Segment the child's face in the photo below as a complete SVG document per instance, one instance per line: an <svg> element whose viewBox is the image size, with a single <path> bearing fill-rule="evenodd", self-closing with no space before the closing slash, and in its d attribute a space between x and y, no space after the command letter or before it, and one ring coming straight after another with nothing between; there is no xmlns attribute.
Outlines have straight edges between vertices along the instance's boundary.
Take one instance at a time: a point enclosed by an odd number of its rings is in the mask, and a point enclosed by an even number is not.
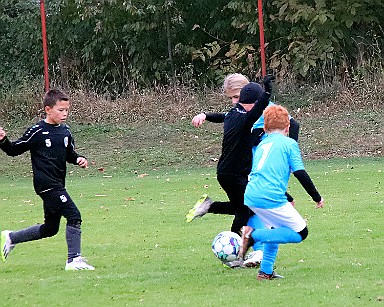
<svg viewBox="0 0 384 307"><path fill-rule="evenodd" d="M55 104L52 108L48 106L45 107L46 117L46 122L50 124L56 124L56 125L67 122L66 121L68 116L70 105L70 101L60 100Z"/></svg>
<svg viewBox="0 0 384 307"><path fill-rule="evenodd" d="M233 105L237 104L239 100L240 94L240 90L234 91L226 91L225 93L227 97L231 99Z"/></svg>

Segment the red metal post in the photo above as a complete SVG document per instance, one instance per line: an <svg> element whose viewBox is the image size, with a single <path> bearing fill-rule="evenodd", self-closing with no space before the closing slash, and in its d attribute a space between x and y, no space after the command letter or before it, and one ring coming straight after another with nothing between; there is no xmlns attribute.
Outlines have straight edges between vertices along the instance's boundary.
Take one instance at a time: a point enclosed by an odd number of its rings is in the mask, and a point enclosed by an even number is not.
<svg viewBox="0 0 384 307"><path fill-rule="evenodd" d="M44 66L44 73L45 87L45 91L49 91L49 84L48 65L48 51L47 47L46 30L45 10L44 7L44 0L40 0L41 21L42 25L42 42L43 46Z"/></svg>
<svg viewBox="0 0 384 307"><path fill-rule="evenodd" d="M260 43L260 48L261 58L262 74L263 78L266 74L266 68L265 49L264 34L263 17L262 4L262 0L258 0L258 19L259 23Z"/></svg>

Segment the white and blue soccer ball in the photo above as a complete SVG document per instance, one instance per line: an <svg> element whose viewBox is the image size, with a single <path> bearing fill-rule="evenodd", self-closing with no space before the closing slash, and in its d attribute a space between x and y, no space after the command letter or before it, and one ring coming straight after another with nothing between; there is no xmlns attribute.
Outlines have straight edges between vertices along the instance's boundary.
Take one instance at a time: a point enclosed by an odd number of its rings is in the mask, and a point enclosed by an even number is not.
<svg viewBox="0 0 384 307"><path fill-rule="evenodd" d="M234 232L228 231L223 231L218 234L214 239L212 243L212 250L215 256L220 260L224 262L228 262L233 261L237 259L242 244L242 240L240 236Z"/></svg>

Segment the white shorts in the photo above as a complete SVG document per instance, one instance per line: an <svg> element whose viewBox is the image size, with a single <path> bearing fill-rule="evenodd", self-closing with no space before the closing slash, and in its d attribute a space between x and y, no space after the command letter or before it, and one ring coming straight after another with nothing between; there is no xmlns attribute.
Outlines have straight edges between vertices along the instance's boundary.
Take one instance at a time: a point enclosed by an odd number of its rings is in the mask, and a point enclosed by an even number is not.
<svg viewBox="0 0 384 307"><path fill-rule="evenodd" d="M289 201L286 204L280 207L271 209L266 209L254 207L249 208L261 219L265 226L269 228L271 227L275 228L286 227L290 228L295 231L298 232L302 231L306 226L306 222L299 213L292 205Z"/></svg>

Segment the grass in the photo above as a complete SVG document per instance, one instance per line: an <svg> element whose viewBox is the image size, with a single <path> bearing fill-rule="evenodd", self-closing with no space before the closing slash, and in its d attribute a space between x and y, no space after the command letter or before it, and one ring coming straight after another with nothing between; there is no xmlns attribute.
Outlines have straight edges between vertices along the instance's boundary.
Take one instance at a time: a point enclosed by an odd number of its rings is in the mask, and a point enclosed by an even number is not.
<svg viewBox="0 0 384 307"><path fill-rule="evenodd" d="M326 201L325 209L315 210L313 202L294 178L290 182L290 192L295 198L298 209L308 222L309 236L302 244L281 246L276 263L276 271L286 277L282 280L267 282L256 282L256 269L232 269L223 268L210 250L211 241L216 234L231 227L231 216L208 215L189 224L185 223L184 216L195 200L205 192L215 199L226 197L216 181L214 168L200 168L152 167L150 163L135 170L128 164L115 168L106 163L104 172L98 170L100 162L85 170L70 167L67 182L68 191L80 208L83 218L83 253L96 268L95 272L67 272L63 271L66 255L63 220L59 234L52 238L18 245L5 263L0 263L0 282L1 306L202 306L253 306L261 304L271 306L375 306L384 300L383 274L384 234L382 223L384 161L379 158L364 158L306 161L307 170ZM20 229L42 221L41 200L33 193L29 169L6 156L2 165L0 187L1 229Z"/></svg>
<svg viewBox="0 0 384 307"><path fill-rule="evenodd" d="M290 191L297 203L297 208L308 221L309 238L301 244L281 246L276 264L276 271L285 276L284 280L261 283L256 281L256 269L232 270L222 267L211 251L210 244L216 234L229 228L232 220L230 216L209 215L187 225L183 216L203 193L208 193L213 199L226 198L215 179L215 167L221 150L222 125L207 123L197 130L190 125L190 118L202 110L224 110L222 96L202 103L187 93L183 98L169 103L169 95L165 95L165 104L156 96L147 101L147 97L133 99L135 110L127 101L117 101L111 106L97 101L100 112L90 112L86 99L76 99L70 123L75 137L78 151L88 157L91 167L86 170L68 166L67 189L83 213L83 253L96 268L95 272L64 272L66 253L63 221L59 234L55 237L17 246L6 263L0 263L0 306L188 306L376 306L384 301L383 273L384 233L382 225L383 191L383 109L378 98L360 105L363 100L344 94L345 99L324 101L295 105L296 97L293 93L276 100L288 106L301 125L300 141L308 171L326 201L326 208L318 210L295 179L290 182ZM20 229L43 221L41 201L33 192L28 154L13 159L0 153L0 229ZM31 123L18 123L1 120L11 139L16 139ZM114 123L102 122L105 118L119 119ZM89 114L90 124L78 114Z"/></svg>

